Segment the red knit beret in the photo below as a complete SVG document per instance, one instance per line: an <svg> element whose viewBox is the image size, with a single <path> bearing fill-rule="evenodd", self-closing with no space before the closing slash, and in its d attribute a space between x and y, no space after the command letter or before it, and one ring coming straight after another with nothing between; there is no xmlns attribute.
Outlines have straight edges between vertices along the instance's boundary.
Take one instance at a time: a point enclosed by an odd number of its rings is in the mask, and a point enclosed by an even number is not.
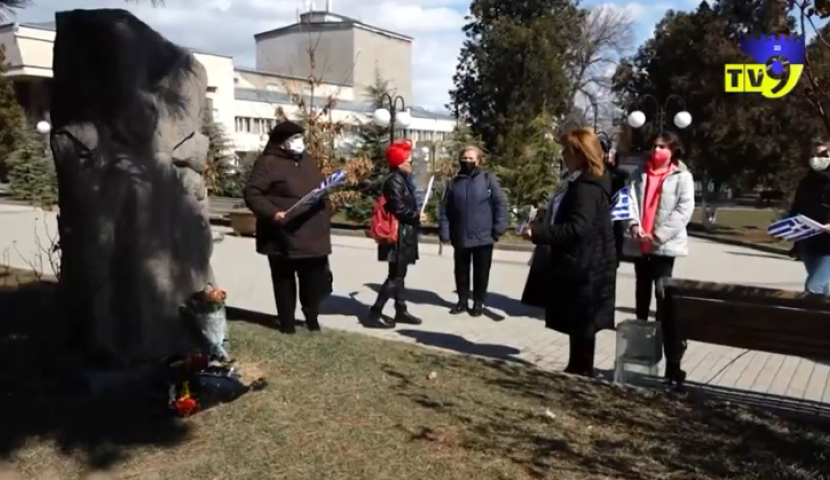
<svg viewBox="0 0 830 480"><path fill-rule="evenodd" d="M397 140L388 147L386 151L386 156L387 162L390 168L396 168L400 166L410 158L412 151L412 144L407 140Z"/></svg>

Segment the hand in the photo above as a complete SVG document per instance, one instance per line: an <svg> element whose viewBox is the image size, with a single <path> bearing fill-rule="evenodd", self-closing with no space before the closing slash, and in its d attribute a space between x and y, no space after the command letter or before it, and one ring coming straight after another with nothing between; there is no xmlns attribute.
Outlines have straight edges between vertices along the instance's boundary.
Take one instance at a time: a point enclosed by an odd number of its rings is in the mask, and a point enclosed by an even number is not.
<svg viewBox="0 0 830 480"><path fill-rule="evenodd" d="M279 224L284 223L286 215L286 213L284 212L277 212L274 217L274 221Z"/></svg>
<svg viewBox="0 0 830 480"><path fill-rule="evenodd" d="M823 230L826 232L824 233L830 233L830 224L826 224L823 226Z"/></svg>
<svg viewBox="0 0 830 480"><path fill-rule="evenodd" d="M643 234L642 230L639 225L633 225L630 229L629 234L630 232L630 234L634 240L642 241L643 239Z"/></svg>
<svg viewBox="0 0 830 480"><path fill-rule="evenodd" d="M421 213L419 218L421 224L425 224L428 220L426 213Z"/></svg>
<svg viewBox="0 0 830 480"><path fill-rule="evenodd" d="M532 230L529 228L527 228L523 230L521 234L521 237L527 240L531 240L532 238Z"/></svg>

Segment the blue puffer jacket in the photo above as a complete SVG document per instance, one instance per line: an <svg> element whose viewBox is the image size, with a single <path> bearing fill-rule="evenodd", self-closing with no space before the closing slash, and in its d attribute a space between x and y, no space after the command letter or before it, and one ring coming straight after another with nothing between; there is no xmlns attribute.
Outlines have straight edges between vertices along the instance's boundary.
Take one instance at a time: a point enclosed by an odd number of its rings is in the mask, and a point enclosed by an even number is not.
<svg viewBox="0 0 830 480"><path fill-rule="evenodd" d="M505 195L497 179L491 173L476 169L469 175L460 174L451 180L445 191L440 211L439 228L439 235L442 242L451 244L456 248L469 248L494 244L507 230L507 204Z"/></svg>

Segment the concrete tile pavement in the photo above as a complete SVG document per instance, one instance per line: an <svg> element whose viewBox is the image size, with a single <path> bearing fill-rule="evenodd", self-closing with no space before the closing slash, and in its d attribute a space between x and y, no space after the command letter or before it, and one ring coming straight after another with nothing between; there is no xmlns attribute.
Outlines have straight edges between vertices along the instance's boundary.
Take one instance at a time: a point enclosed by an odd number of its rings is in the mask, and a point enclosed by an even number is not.
<svg viewBox="0 0 830 480"><path fill-rule="evenodd" d="M489 307L507 317L502 321L449 315L448 309L455 300L451 247L438 256L438 245L421 245L421 261L411 269L407 284L410 290L411 311L425 319L422 326L403 326L394 331L364 329L355 318L375 300L374 287L385 279L386 265L376 261L375 245L369 239L355 237L333 237L334 253L331 259L335 280L335 292L325 305L322 321L325 327L351 331L447 350L526 362L547 369L562 369L567 360L568 338L544 328L538 311L519 303L527 270L528 252L496 251L492 268ZM830 365L805 359L692 342L684 363L690 380L718 388L782 397L781 401L802 403L803 408L820 408L809 401L830 404ZM800 290L803 282L803 268L798 262L748 249L693 239L691 257L678 260L675 271L676 277ZM218 282L228 290L230 304L236 307L274 314L267 262L255 253L253 240L228 236L216 246L213 263ZM48 261L39 251L36 238L46 245L49 232L55 233L54 214L39 212L27 207L0 205L0 253L9 253L0 262L24 268L32 264L48 267ZM634 302L634 273L631 265L623 263L618 276L618 322L632 317ZM606 331L598 336L597 365L600 369L613 369L615 343L614 332Z"/></svg>

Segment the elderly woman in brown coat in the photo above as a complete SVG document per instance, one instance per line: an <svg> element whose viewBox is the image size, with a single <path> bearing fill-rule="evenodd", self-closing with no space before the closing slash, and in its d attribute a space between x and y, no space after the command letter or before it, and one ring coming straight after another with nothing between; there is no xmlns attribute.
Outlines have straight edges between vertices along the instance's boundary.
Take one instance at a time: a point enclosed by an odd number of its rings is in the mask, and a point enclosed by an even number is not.
<svg viewBox="0 0 830 480"><path fill-rule="evenodd" d="M302 198L320 185L324 178L315 161L305 150L302 127L294 122L284 121L274 127L262 155L257 159L244 191L245 203L256 216L256 251L268 257L274 296L282 333L295 334L295 315L299 283L299 299L307 326L312 332L321 330L318 319L320 303L331 291L328 257L332 252L331 239L331 207L327 199L291 209Z"/></svg>
<svg viewBox="0 0 830 480"><path fill-rule="evenodd" d="M612 191L611 179L605 165L604 156L599 140L591 129L579 128L567 133L561 138L564 160L568 172L547 208L544 217L538 219L522 234L535 244L549 247L549 254L536 260L535 279L527 288L535 290L535 296L545 298L545 318L547 327L570 336L569 360L565 372L590 377L594 376L595 337L598 330L614 328L615 291L617 262L615 240L610 214ZM545 262L540 274L539 261Z"/></svg>

